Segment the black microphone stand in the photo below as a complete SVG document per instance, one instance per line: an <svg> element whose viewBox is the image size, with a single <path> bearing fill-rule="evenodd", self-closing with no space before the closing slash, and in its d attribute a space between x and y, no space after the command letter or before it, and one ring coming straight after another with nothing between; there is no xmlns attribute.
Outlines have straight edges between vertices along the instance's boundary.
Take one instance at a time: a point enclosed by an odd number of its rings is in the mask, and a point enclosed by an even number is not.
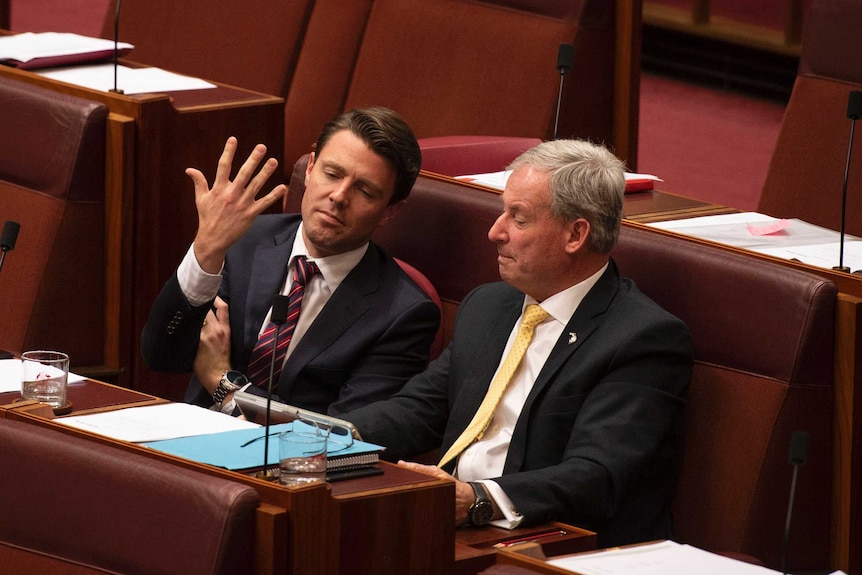
<svg viewBox="0 0 862 575"><path fill-rule="evenodd" d="M790 493L785 526L781 557L782 567L782 572L787 575L787 570L786 566L792 513L795 495L797 478L799 466L803 465L807 462L808 450L810 435L804 431L797 431L792 434L791 438L789 460L793 466L793 470Z"/></svg>
<svg viewBox="0 0 862 575"><path fill-rule="evenodd" d="M850 268L843 265L844 256L847 190L851 158L855 128L855 121L862 116L862 91L850 91L848 99L847 117L851 120L851 124L842 190L842 199L840 229L839 260L839 265L832 268L837 271L850 272Z"/></svg>
<svg viewBox="0 0 862 575"><path fill-rule="evenodd" d="M557 68L560 74L560 84L558 94L558 100L556 110L553 135L553 139L557 140L558 124L560 115L561 103L565 75L572 68L574 57L574 46L570 44L560 44L558 51L558 59Z"/></svg>
<svg viewBox="0 0 862 575"><path fill-rule="evenodd" d="M119 23L122 0L117 0L116 10L115 11L114 34L114 51L113 55L114 77L114 88L108 91L113 93L124 94L124 90L118 89L118 83L117 79L118 73L118 41Z"/></svg>
<svg viewBox="0 0 862 575"><path fill-rule="evenodd" d="M276 353L281 326L285 322L288 310L288 297L283 295L276 295L273 299L271 318L271 322L276 325L276 329L272 345L272 353L270 369L268 380L265 420L264 450L263 467L261 471L255 474L256 478L268 481L273 481L277 480L279 476L268 468L268 453L271 419L272 384L274 376L276 361Z"/></svg>

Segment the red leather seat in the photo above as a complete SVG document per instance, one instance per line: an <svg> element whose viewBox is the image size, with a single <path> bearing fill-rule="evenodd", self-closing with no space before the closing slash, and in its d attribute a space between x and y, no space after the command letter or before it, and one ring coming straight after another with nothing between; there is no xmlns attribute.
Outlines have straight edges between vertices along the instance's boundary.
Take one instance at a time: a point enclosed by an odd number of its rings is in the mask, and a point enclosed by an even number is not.
<svg viewBox="0 0 862 575"><path fill-rule="evenodd" d="M0 483L3 487L0 529L0 571L7 573L50 573L54 575L82 575L113 573L128 575L251 575L254 563L255 510L259 503L259 493L251 487L40 426L0 418Z"/></svg>
<svg viewBox="0 0 862 575"><path fill-rule="evenodd" d="M104 337L105 249L104 231L106 122L108 111L105 105L8 79L0 82L0 108L3 112L0 146L0 222L12 220L22 224L14 252L8 252L0 277L0 347L15 352L31 349L58 349L69 353L73 366L103 364Z"/></svg>

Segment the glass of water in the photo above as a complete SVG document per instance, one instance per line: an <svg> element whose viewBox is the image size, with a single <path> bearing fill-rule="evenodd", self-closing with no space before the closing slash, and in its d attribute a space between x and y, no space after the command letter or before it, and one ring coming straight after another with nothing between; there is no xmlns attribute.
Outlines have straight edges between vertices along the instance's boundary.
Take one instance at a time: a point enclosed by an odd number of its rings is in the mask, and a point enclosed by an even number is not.
<svg viewBox="0 0 862 575"><path fill-rule="evenodd" d="M24 400L33 400L51 405L54 409L65 407L67 400L67 383L69 367L69 356L62 352L54 351L39 350L24 352L21 357L22 363L22 382L21 395Z"/></svg>
<svg viewBox="0 0 862 575"><path fill-rule="evenodd" d="M297 485L326 480L328 430L309 424L299 421L293 421L289 430L279 434L279 458L280 482L285 485Z"/></svg>

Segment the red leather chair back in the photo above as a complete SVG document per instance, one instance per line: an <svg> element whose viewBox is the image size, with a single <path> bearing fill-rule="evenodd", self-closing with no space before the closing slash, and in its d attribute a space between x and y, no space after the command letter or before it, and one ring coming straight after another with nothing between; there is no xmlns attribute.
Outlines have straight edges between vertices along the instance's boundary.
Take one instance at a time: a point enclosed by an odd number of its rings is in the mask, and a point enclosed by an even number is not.
<svg viewBox="0 0 862 575"><path fill-rule="evenodd" d="M8 252L0 277L0 347L15 352L37 348L59 349L68 353L74 365L98 365L102 363L104 340L104 241L105 147L107 108L101 104L11 80L0 82L0 108L3 112L0 146L0 222L13 219L22 225L14 251Z"/></svg>
<svg viewBox="0 0 862 575"><path fill-rule="evenodd" d="M851 122L847 117L848 94L853 90L862 90L862 69L859 65L859 31L862 27L862 3L855 0L812 0L807 18L798 72L769 168L757 210L777 217L797 218L835 230L840 230L842 192ZM862 126L858 126L855 152L852 156L847 193L846 230L849 234L862 235L862 154L859 149Z"/></svg>
<svg viewBox="0 0 862 575"><path fill-rule="evenodd" d="M259 503L259 494L251 487L36 425L0 418L0 481L3 519L0 523L0 564L4 573L39 573L64 574L119 573L126 575L240 575L253 573L254 555L255 510Z"/></svg>
<svg viewBox="0 0 862 575"><path fill-rule="evenodd" d="M712 246L626 224L612 254L622 274L635 280L642 291L687 324L693 337L696 361L685 418L680 476L674 507L675 539L715 552L746 554L774 569L781 569L780 555L792 470L788 457L791 434L806 429L812 436L809 463L800 469L787 566L794 571L824 569L830 565L830 538L835 305L837 292L835 284L818 276Z"/></svg>
<svg viewBox="0 0 862 575"><path fill-rule="evenodd" d="M119 39L136 46L126 57L130 60L213 81L284 97L291 81L309 13L314 2L310 0L245 0L241 2L223 2L216 4L207 0L147 0L121 3ZM114 39L116 0L110 0L100 36Z"/></svg>

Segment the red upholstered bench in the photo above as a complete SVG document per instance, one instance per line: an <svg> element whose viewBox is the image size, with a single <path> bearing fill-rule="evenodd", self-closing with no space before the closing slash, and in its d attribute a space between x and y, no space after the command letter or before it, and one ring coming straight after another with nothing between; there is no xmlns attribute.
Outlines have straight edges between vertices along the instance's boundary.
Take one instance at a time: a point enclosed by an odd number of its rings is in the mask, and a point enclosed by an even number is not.
<svg viewBox="0 0 862 575"><path fill-rule="evenodd" d="M0 497L0 569L5 573L42 573L80 575L119 573L126 575L240 575L253 573L254 557L255 512L260 497L253 488L48 428L0 418L0 484L3 488Z"/></svg>

